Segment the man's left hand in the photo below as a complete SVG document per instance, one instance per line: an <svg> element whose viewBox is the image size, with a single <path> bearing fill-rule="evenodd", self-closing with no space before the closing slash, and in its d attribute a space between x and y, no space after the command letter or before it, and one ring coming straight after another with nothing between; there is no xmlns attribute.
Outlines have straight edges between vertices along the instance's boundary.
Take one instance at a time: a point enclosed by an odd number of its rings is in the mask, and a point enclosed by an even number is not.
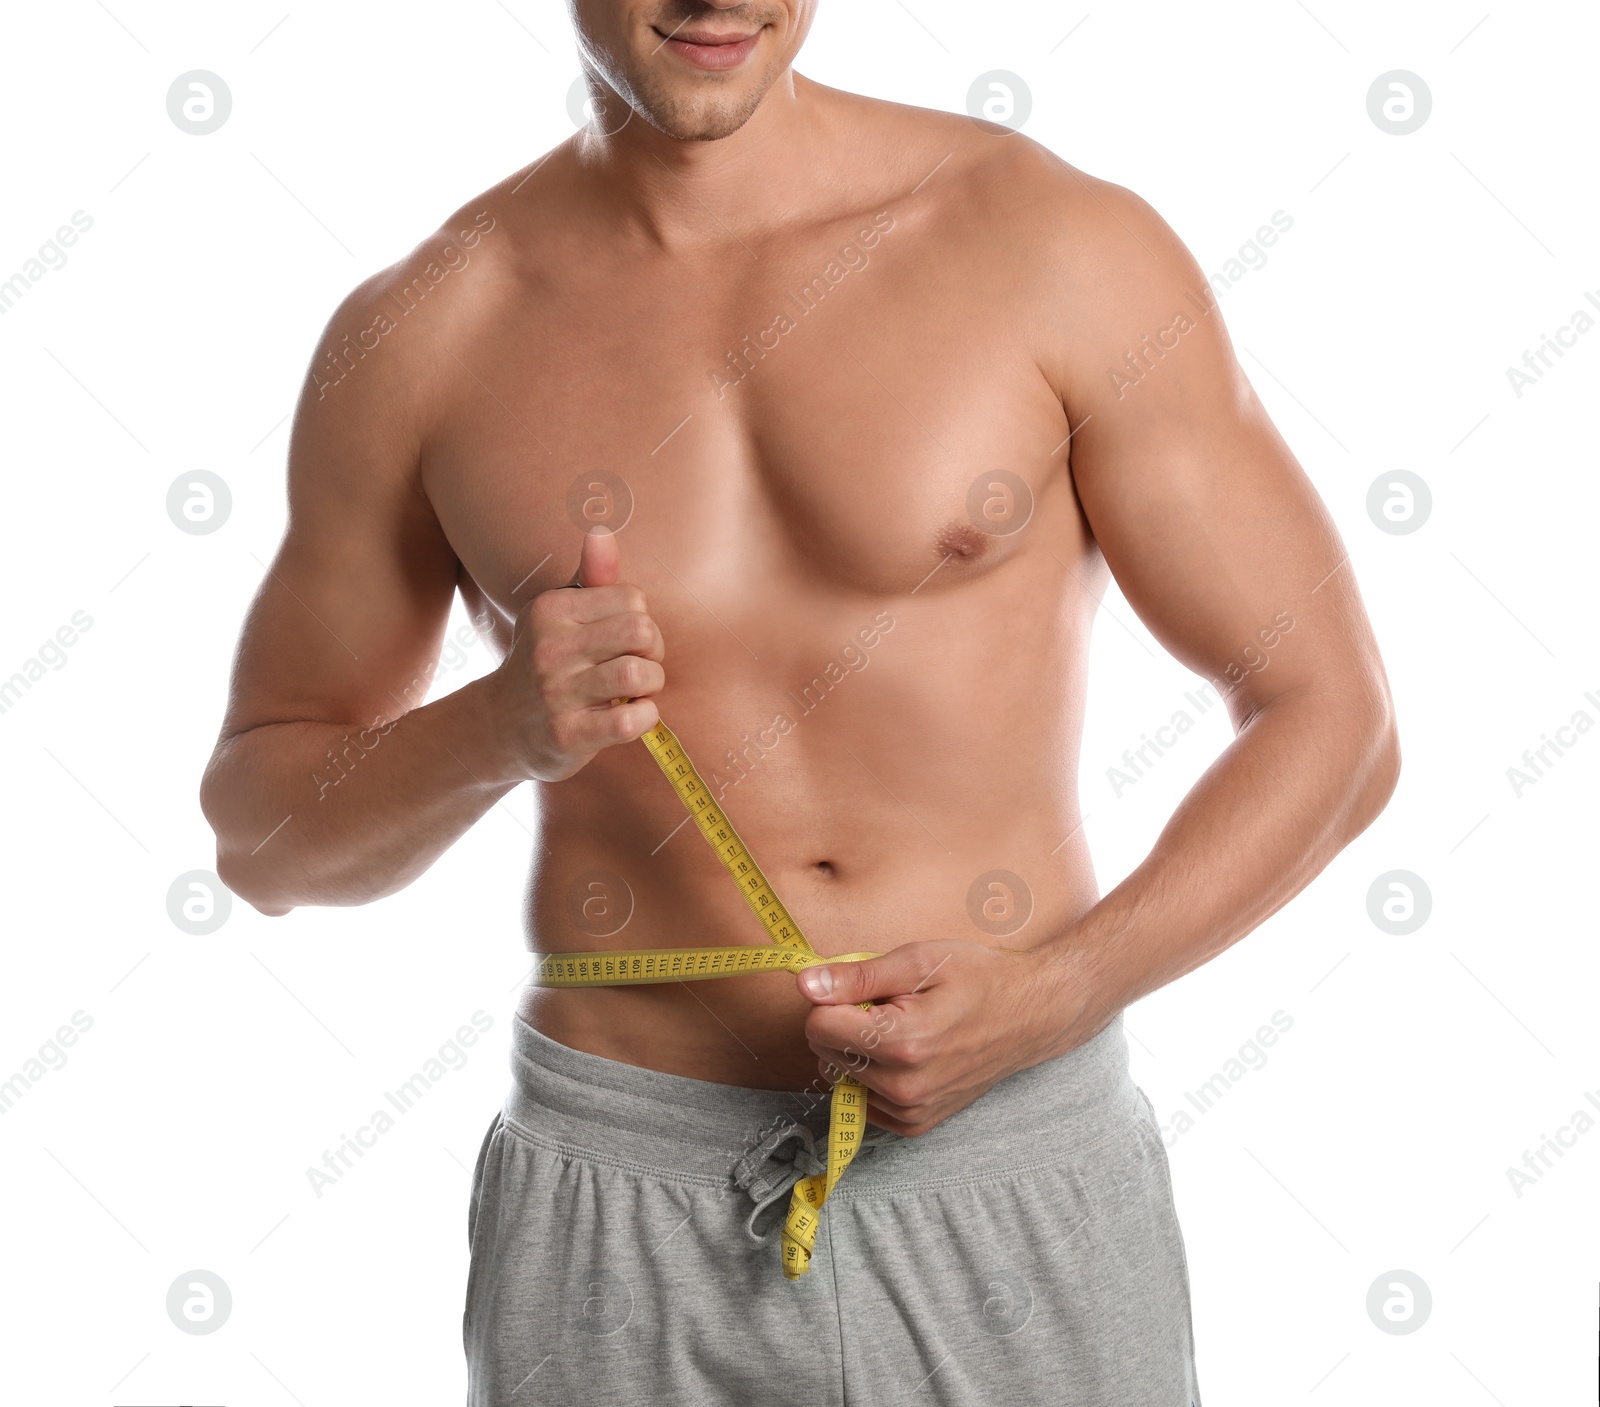
<svg viewBox="0 0 1600 1407"><path fill-rule="evenodd" d="M869 1121L909 1137L928 1131L1011 1074L1078 1046L1107 1024L1114 1013L1096 999L1088 986L1070 975L1077 966L1050 949L1003 951L963 939L910 942L874 960L814 967L796 975L800 991L816 1005L806 1020L806 1037L828 1079L849 1072L869 1090Z"/></svg>

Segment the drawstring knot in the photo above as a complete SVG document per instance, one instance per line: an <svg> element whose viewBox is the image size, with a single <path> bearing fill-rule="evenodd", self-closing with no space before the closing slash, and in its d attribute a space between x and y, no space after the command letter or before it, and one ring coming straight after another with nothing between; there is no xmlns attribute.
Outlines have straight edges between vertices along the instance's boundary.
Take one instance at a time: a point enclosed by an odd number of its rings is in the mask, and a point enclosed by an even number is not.
<svg viewBox="0 0 1600 1407"><path fill-rule="evenodd" d="M806 1177L823 1174L826 1170L825 1148L819 1149L817 1136L808 1126L789 1120L774 1129L733 1165L734 1184L749 1195L755 1206L746 1221L745 1233L754 1244L769 1245L783 1219L782 1212L758 1229L758 1222L772 1206L786 1201L795 1183ZM874 1128L863 1140L857 1156L868 1153L880 1143L895 1136Z"/></svg>
<svg viewBox="0 0 1600 1407"><path fill-rule="evenodd" d="M757 1245L769 1244L782 1217L776 1218L758 1231L757 1222L769 1208L787 1197L794 1184L802 1178L825 1172L825 1162L818 1154L816 1137L809 1127L790 1120L772 1130L748 1153L735 1162L733 1172L735 1185L748 1193L755 1205L745 1225L746 1236ZM795 1146L785 1151L783 1146L792 1142Z"/></svg>

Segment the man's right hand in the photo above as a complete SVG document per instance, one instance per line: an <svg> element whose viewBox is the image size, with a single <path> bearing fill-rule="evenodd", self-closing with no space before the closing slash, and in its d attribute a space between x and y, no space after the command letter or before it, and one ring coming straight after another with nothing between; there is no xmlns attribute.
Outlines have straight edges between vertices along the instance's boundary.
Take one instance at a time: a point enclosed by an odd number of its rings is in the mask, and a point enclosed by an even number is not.
<svg viewBox="0 0 1600 1407"><path fill-rule="evenodd" d="M511 649L500 667L485 679L509 758L508 771L522 779L557 781L576 773L602 748L636 740L660 720L654 697L664 686L664 641L640 587L620 582L620 551L613 533L590 533L584 540L575 582L585 590L550 589L530 599L517 616Z"/></svg>

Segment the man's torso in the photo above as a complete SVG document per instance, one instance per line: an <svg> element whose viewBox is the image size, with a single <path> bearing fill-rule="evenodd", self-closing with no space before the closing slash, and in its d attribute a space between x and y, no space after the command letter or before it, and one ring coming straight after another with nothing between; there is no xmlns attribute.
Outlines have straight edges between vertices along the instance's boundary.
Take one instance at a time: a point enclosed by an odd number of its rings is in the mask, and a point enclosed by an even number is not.
<svg viewBox="0 0 1600 1407"><path fill-rule="evenodd" d="M1070 336L1026 207L1039 162L964 120L869 103L874 118L825 209L800 211L775 231L738 234L707 210L703 240L667 250L585 204L569 148L465 210L493 218L436 317L437 388L423 439L420 483L461 566L459 587L469 611L503 649L519 603L571 579L585 522L619 527L624 579L642 586L667 646L661 709L817 951L884 950L918 938L956 937L1020 948L1058 932L1097 897L1079 821L1076 770L1089 626L1105 577L1067 473L1068 414L1045 366L1052 340ZM543 952L762 942L762 930L641 744L606 749L571 779L540 785L526 915L529 947ZM522 1014L562 1044L679 1074L767 1088L800 1088L817 1073L800 1031L808 1005L785 976L763 975L681 986L525 993Z"/></svg>

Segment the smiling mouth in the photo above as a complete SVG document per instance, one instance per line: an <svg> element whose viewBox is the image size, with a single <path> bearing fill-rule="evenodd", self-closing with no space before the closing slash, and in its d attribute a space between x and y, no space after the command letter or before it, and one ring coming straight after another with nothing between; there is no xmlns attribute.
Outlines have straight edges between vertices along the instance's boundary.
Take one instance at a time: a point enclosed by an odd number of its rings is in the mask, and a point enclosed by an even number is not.
<svg viewBox="0 0 1600 1407"><path fill-rule="evenodd" d="M653 29L662 41L657 50L666 49L699 69L711 71L725 70L738 66L754 50L762 32L761 28L749 34L675 31L668 33Z"/></svg>

